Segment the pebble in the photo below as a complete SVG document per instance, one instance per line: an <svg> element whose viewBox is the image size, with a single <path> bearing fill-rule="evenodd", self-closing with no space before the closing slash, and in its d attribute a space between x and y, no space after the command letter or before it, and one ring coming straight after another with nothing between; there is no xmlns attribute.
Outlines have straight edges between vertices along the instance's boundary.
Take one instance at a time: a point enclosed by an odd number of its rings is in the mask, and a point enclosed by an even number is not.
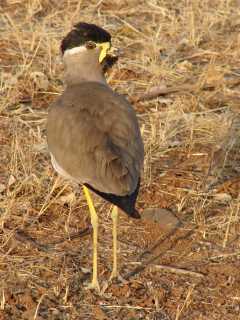
<svg viewBox="0 0 240 320"><path fill-rule="evenodd" d="M162 228L170 230L175 228L180 225L180 221L171 210L167 209L159 208L147 208L142 212L141 216L143 220L150 221L156 223Z"/></svg>

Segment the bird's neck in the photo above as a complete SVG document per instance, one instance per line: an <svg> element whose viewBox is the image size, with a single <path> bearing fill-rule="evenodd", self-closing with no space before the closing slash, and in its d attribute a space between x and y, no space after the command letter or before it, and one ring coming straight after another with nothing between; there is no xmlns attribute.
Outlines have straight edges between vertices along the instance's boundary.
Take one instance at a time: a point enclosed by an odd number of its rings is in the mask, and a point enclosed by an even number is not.
<svg viewBox="0 0 240 320"><path fill-rule="evenodd" d="M64 56L63 58L65 70L65 81L66 85L73 85L81 83L90 81L104 83L102 84L107 84L106 79L103 72L102 67L98 60L98 56L88 51L84 52L77 54Z"/></svg>

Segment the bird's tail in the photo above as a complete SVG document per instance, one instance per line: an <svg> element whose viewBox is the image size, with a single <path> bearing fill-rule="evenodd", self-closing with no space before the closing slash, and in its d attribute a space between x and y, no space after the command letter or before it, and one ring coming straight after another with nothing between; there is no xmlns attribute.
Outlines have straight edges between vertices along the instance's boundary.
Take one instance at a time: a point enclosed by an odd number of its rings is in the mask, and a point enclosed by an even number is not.
<svg viewBox="0 0 240 320"><path fill-rule="evenodd" d="M86 187L87 187L95 193L100 196L104 199L120 208L123 211L129 216L136 219L140 219L141 217L139 213L135 208L135 205L140 185L140 178L137 185L137 186L135 190L132 194L124 196L120 196L109 193L100 192L89 185L85 183Z"/></svg>

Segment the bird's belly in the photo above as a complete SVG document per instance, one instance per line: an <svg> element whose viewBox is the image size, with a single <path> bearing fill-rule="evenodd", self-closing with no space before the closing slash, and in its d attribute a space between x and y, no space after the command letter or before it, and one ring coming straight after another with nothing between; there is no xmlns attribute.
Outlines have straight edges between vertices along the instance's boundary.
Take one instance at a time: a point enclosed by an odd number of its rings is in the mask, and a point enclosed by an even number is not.
<svg viewBox="0 0 240 320"><path fill-rule="evenodd" d="M74 177L61 167L61 166L56 160L54 156L50 153L51 157L51 159L52 165L56 172L64 178L72 181L76 183L84 184L86 183L92 185L92 179L89 179L83 175L81 175L81 179L77 178L79 177Z"/></svg>
<svg viewBox="0 0 240 320"><path fill-rule="evenodd" d="M81 172L76 176L75 177L69 173L59 164L55 158L52 153L50 153L51 157L51 160L53 167L56 171L60 175L64 178L71 181L75 183L86 184L90 185L91 187L100 192L108 194L113 194L121 196L123 196L131 194L131 192L129 193L124 192L126 193L119 192L119 189L110 181L104 181L100 180L95 176L91 176L85 172L81 170Z"/></svg>
<svg viewBox="0 0 240 320"><path fill-rule="evenodd" d="M51 154L50 153L51 157L51 161L54 168L58 173L59 174L64 178L67 179L77 182L79 182L79 181L66 172L57 162L53 155Z"/></svg>

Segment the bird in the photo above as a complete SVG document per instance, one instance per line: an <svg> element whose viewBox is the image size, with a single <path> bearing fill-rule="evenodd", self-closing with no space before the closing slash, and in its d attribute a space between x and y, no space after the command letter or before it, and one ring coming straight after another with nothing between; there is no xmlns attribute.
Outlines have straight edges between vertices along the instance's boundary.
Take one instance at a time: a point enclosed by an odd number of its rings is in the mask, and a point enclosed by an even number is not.
<svg viewBox="0 0 240 320"><path fill-rule="evenodd" d="M82 185L84 194L88 205L93 229L93 261L92 280L88 287L100 291L97 266L98 246L98 217L91 196L91 191L113 205L111 213L113 224L113 265L110 280L119 276L117 264L117 222L119 209L132 218L139 219L141 216L135 207L139 190L144 158L144 148L139 125L135 110L125 97L112 90L106 79L106 70L116 63L117 56L113 54L111 39L111 34L103 28L91 23L79 22L72 29L63 39L60 46L64 68L64 91L50 106L47 121L47 142L53 168L64 178Z"/></svg>

